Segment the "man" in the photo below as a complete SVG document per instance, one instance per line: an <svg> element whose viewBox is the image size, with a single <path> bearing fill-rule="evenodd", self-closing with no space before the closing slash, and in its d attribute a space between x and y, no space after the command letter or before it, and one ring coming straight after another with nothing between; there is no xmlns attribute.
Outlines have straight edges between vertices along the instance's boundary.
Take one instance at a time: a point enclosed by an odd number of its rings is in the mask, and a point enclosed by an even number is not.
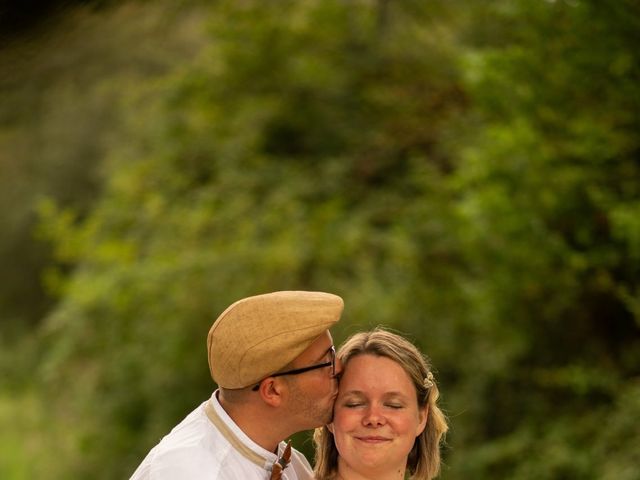
<svg viewBox="0 0 640 480"><path fill-rule="evenodd" d="M284 439L297 432L314 428L330 422L337 389L335 350L329 328L339 320L343 309L343 300L338 296L322 292L282 291L246 298L231 305L218 318L209 331L207 346L210 371L219 388L210 398L191 413L153 448L132 476L131 480L233 480L270 479L272 470L279 475L281 461L273 467L285 450ZM302 454L293 449L290 463L281 473L283 480L307 480L312 478L312 469Z"/></svg>

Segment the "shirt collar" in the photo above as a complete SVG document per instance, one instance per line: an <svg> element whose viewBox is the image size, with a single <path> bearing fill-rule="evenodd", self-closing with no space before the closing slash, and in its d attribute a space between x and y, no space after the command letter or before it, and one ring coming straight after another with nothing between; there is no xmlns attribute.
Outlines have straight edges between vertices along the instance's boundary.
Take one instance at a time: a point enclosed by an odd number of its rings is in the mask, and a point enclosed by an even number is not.
<svg viewBox="0 0 640 480"><path fill-rule="evenodd" d="M212 395L210 400L205 403L205 412L209 419L236 451L255 464L270 471L274 462L278 459L277 455L265 449L256 443L246 435L227 413L220 404L217 397L218 389ZM279 442L278 451L281 452L286 446L286 442Z"/></svg>

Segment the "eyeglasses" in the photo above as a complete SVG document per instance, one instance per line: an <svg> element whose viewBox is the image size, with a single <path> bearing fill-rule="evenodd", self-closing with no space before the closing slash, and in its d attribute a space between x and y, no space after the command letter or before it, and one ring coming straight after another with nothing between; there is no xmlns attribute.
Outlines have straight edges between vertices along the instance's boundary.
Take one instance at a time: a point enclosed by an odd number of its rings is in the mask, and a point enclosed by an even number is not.
<svg viewBox="0 0 640 480"><path fill-rule="evenodd" d="M277 372L265 378L274 377L288 375L296 375L300 374L317 369L331 366L331 378L335 377L335 362L336 354L335 347L332 345L327 352L331 356L329 361L318 364L282 372ZM251 389L256 392L259 388L260 382Z"/></svg>

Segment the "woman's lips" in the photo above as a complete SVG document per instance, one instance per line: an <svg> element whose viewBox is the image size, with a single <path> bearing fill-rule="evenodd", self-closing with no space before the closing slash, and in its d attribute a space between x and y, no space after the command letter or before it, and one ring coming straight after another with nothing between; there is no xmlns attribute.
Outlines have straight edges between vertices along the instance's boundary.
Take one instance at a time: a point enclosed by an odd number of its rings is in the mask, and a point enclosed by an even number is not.
<svg viewBox="0 0 640 480"><path fill-rule="evenodd" d="M373 444L377 444L386 442L390 440L389 438L378 436L356 436L355 438L365 443Z"/></svg>

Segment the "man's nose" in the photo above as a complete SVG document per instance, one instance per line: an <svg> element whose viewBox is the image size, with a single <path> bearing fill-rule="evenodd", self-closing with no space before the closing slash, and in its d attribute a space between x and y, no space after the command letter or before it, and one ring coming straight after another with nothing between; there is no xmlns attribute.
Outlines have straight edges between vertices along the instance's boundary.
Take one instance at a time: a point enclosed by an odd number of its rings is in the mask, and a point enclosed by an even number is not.
<svg viewBox="0 0 640 480"><path fill-rule="evenodd" d="M337 358L335 358L335 371L334 378L339 379L341 375L343 370L343 366L341 361Z"/></svg>

